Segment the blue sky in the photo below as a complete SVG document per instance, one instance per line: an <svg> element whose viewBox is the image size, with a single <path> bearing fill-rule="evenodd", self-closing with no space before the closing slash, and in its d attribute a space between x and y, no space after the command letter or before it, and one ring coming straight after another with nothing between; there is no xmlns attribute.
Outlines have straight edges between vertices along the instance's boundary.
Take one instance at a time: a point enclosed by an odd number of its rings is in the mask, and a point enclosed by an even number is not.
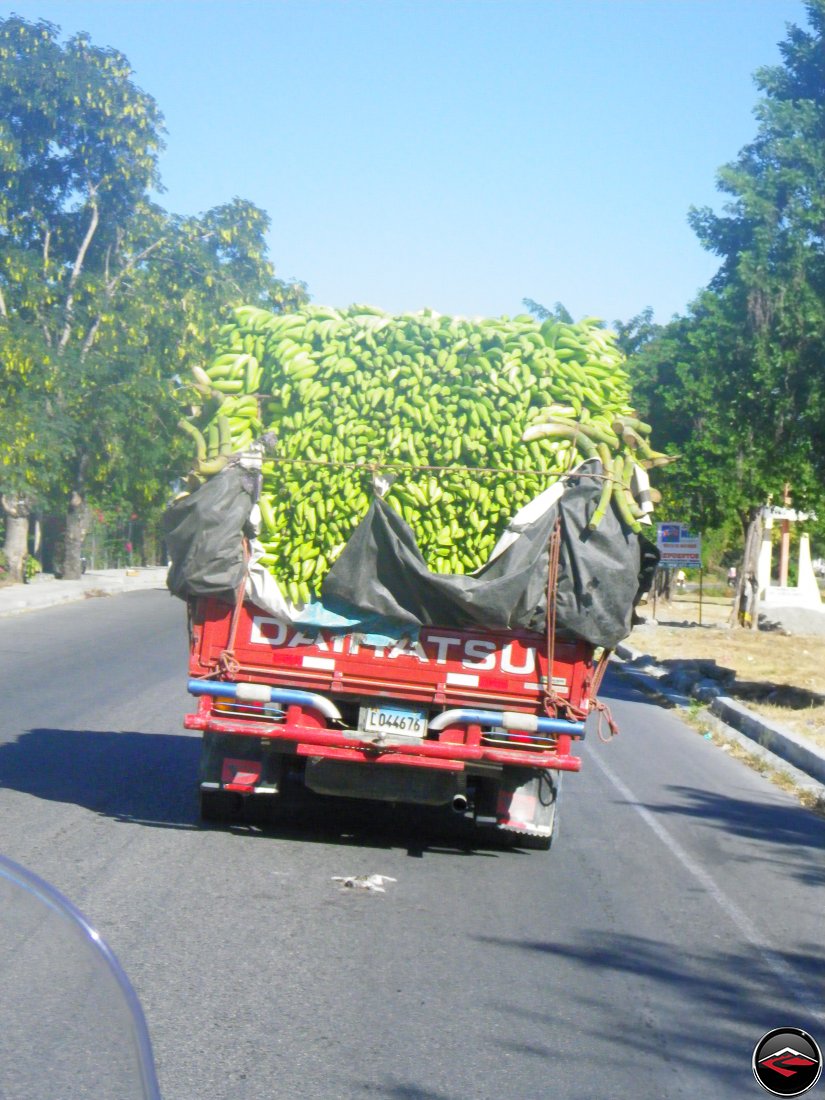
<svg viewBox="0 0 825 1100"><path fill-rule="evenodd" d="M807 26L803 0L200 0L23 0L0 10L58 24L66 35L85 29L97 45L117 47L132 62L136 84L155 98L167 122L167 148L162 158L163 205L180 214L196 214L239 195L265 209L271 218L270 251L279 275L304 280L314 301L335 306L364 301L394 313L425 307L474 317L521 313L525 296L550 306L561 300L573 314L625 320L649 306L660 323L683 311L716 270L716 258L703 251L686 221L690 205L721 207L714 176L755 135L755 69L778 62L787 22Z"/></svg>

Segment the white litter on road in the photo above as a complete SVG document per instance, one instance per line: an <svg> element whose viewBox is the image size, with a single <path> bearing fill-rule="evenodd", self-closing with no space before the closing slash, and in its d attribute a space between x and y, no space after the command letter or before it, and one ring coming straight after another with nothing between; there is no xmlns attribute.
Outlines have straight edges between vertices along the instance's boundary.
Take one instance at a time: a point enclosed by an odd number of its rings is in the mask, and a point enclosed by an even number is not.
<svg viewBox="0 0 825 1100"><path fill-rule="evenodd" d="M333 876L332 880L342 884L342 889L357 889L368 890L378 892L385 892L384 882L395 882L398 880L387 875L376 874L352 876Z"/></svg>

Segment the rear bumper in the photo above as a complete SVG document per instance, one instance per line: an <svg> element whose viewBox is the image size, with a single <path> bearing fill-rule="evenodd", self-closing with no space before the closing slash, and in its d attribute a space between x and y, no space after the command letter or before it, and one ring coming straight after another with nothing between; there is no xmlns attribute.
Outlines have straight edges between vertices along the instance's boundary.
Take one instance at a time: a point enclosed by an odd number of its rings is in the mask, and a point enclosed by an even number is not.
<svg viewBox="0 0 825 1100"><path fill-rule="evenodd" d="M442 732L445 737L462 735L463 742L424 739L400 744L377 744L358 736L357 731L329 729L308 724L289 714L293 707L287 707L284 721L277 724L223 717L211 711L208 706L184 718L186 729L250 738L295 755L343 760L371 765L389 764L452 771L463 771L467 765L480 764L575 772L581 769L581 759L570 752L572 734L558 733L555 747L540 751L481 744L481 725L471 723L461 728L448 727Z"/></svg>

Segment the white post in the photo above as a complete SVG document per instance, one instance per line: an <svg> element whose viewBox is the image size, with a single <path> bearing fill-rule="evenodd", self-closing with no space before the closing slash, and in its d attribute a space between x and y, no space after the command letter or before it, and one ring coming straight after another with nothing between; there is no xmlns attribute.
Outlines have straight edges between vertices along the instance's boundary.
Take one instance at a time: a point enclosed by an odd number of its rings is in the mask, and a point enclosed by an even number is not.
<svg viewBox="0 0 825 1100"><path fill-rule="evenodd" d="M797 584L800 594L804 599L805 604L816 606L822 604L821 596L813 568L811 559L809 534L801 532L799 542L798 575Z"/></svg>

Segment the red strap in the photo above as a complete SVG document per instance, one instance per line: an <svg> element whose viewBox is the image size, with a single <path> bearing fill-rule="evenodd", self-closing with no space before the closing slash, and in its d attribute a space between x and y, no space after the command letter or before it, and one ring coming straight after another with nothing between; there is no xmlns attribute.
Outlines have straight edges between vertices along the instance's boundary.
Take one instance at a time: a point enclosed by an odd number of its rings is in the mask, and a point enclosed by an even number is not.
<svg viewBox="0 0 825 1100"><path fill-rule="evenodd" d="M230 626L229 636L227 646L218 658L218 668L221 675L225 678L231 678L236 675L240 666L234 655L235 641L245 594L248 571L249 553L248 541L244 537L243 542L244 574L238 588Z"/></svg>

